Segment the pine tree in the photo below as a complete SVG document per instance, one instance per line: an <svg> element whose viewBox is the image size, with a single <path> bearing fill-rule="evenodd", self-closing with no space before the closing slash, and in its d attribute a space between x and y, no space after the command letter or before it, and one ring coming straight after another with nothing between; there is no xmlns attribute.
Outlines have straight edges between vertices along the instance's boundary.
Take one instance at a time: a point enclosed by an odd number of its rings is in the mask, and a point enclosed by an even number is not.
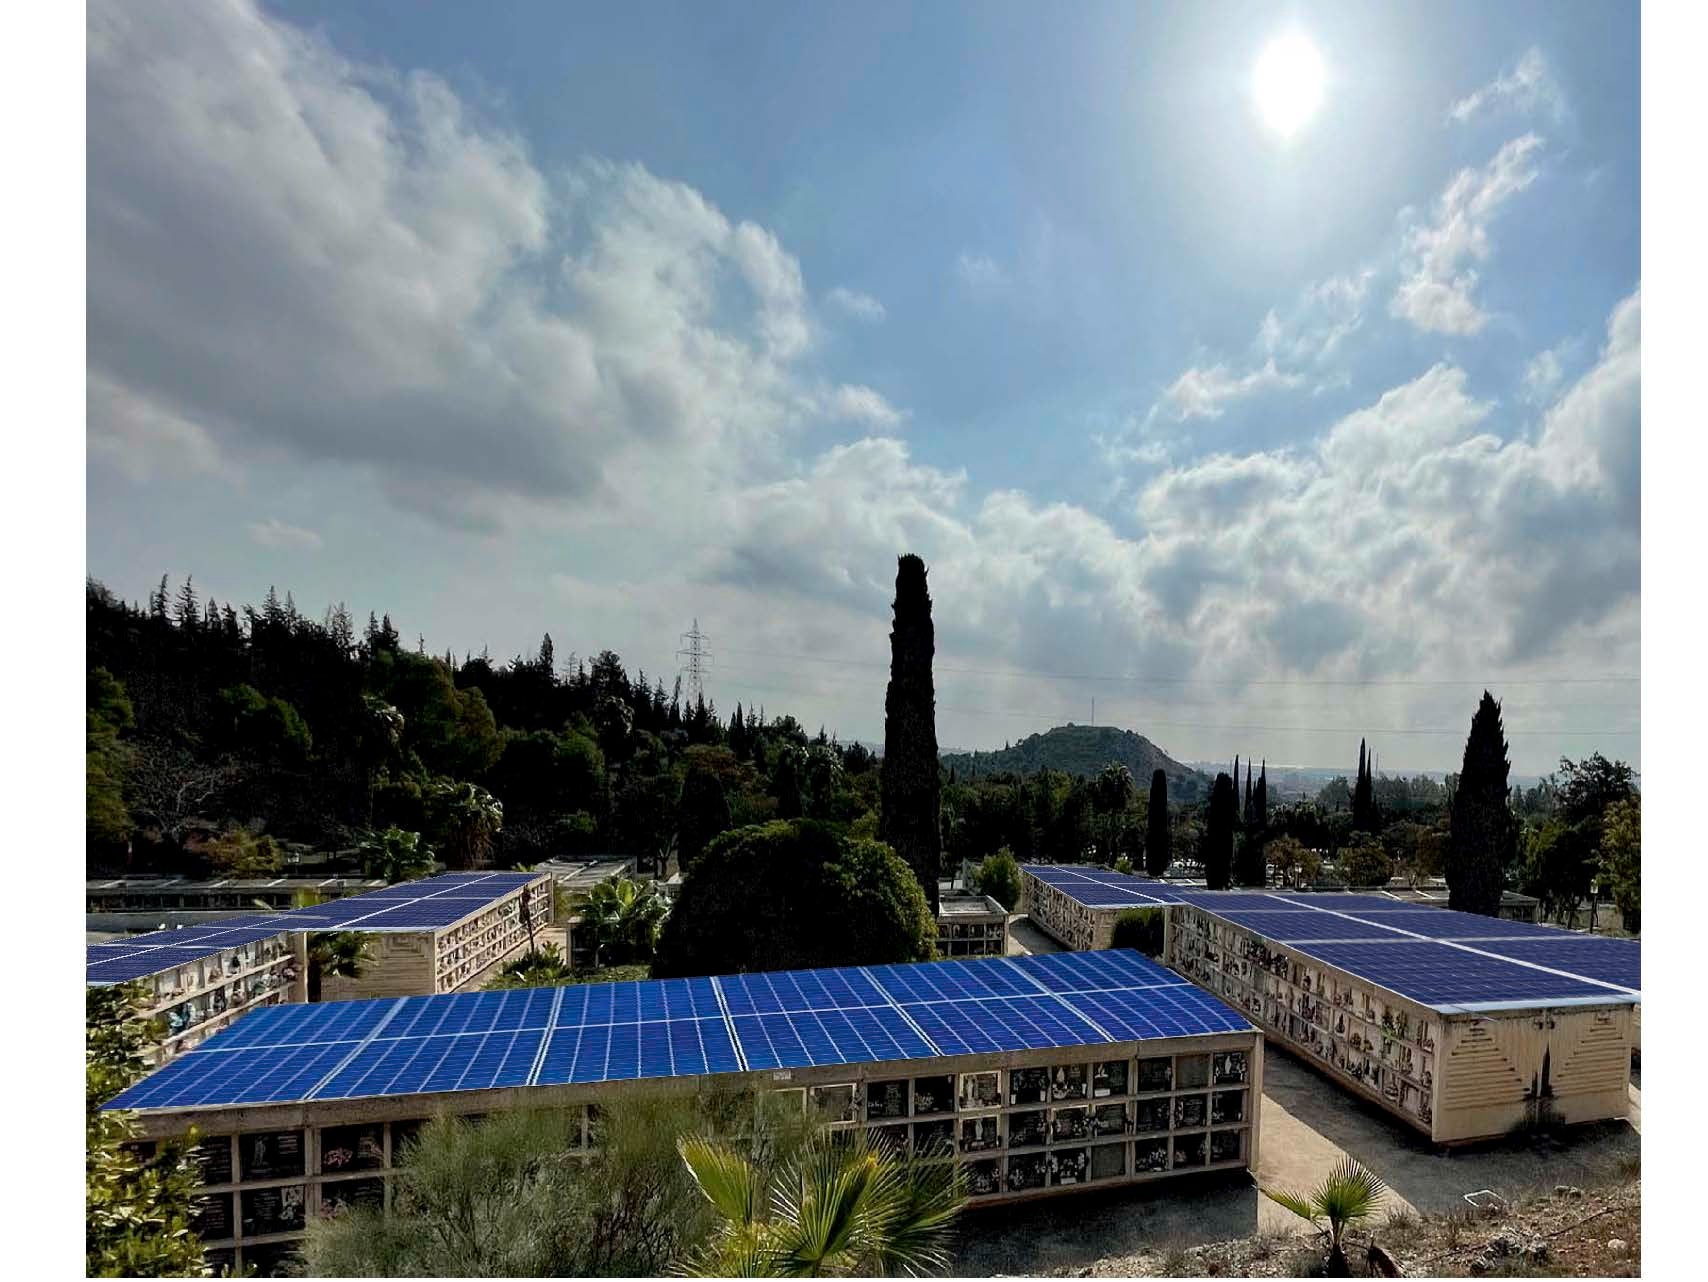
<svg viewBox="0 0 1708 1282"><path fill-rule="evenodd" d="M168 618L167 608L168 592L168 576L163 574L157 590L150 594L149 605L149 611L152 618L160 622L166 622Z"/></svg>
<svg viewBox="0 0 1708 1282"><path fill-rule="evenodd" d="M1150 788L1144 855L1145 870L1148 875L1158 877L1164 875L1171 860L1171 832L1168 810L1166 773L1160 768L1153 772Z"/></svg>
<svg viewBox="0 0 1708 1282"><path fill-rule="evenodd" d="M1232 779L1225 773L1219 773L1214 783L1208 805L1203 843L1203 861L1208 889L1225 889L1229 887L1232 870L1234 834L1237 806L1237 791Z"/></svg>
<svg viewBox="0 0 1708 1282"><path fill-rule="evenodd" d="M940 788L933 677L934 635L925 563L915 554L899 557L891 636L892 662L885 706L885 746L880 778L881 800L879 834L914 871L934 915L939 905L938 880L941 857Z"/></svg>
<svg viewBox="0 0 1708 1282"><path fill-rule="evenodd" d="M548 632L543 635L537 659L536 666L547 688L556 685L555 653L551 636Z"/></svg>
<svg viewBox="0 0 1708 1282"><path fill-rule="evenodd" d="M188 575L177 596L175 614L175 621L180 630L193 633L197 630L202 613L193 586L193 577Z"/></svg>
<svg viewBox="0 0 1708 1282"><path fill-rule="evenodd" d="M1516 830L1509 804L1509 763L1499 703L1485 690L1472 720L1450 813L1450 835L1445 869L1451 909L1495 916L1499 914L1505 871L1516 855Z"/></svg>

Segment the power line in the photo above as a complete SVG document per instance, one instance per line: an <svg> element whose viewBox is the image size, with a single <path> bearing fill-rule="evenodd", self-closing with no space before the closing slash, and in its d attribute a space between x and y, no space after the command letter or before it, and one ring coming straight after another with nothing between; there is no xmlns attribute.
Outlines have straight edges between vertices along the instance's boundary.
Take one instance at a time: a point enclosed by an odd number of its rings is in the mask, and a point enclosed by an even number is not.
<svg viewBox="0 0 1708 1282"><path fill-rule="evenodd" d="M687 683L690 706L696 706L704 700L704 671L713 656L704 644L710 639L699 630L696 616L690 631L679 636L685 647L676 652L677 658L687 660L678 670Z"/></svg>
<svg viewBox="0 0 1708 1282"><path fill-rule="evenodd" d="M1334 687L1394 686L1399 687L1507 686L1528 685L1585 685L1641 682L1638 675L1619 674L1602 677L1552 677L1518 678L1494 677L1447 679L1378 678L1292 678L1248 679L1057 673L1025 668L993 669L934 663L934 672L1047 680L1122 682L1139 684ZM780 658L835 665L887 669L889 663L729 646L728 652L766 658Z"/></svg>

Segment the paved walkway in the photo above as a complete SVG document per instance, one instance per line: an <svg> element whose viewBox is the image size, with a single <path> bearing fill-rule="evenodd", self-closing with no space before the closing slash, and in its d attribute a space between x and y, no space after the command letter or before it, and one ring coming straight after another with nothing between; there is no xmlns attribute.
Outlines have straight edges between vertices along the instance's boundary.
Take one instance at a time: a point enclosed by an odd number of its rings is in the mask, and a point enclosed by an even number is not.
<svg viewBox="0 0 1708 1282"><path fill-rule="evenodd" d="M1009 925L1009 940L1008 955L1014 956L1058 952L1063 951L1062 945L1046 934L1024 914L1011 919Z"/></svg>
<svg viewBox="0 0 1708 1282"><path fill-rule="evenodd" d="M1613 1122L1578 1128L1560 1142L1510 1142L1450 1150L1440 1149L1375 1106L1357 1099L1271 1042L1266 1048L1257 1180L1241 1175L1162 1183L1130 1190L1098 1192L968 1213L953 1272L961 1276L1024 1275L1084 1267L1099 1259L1136 1253L1152 1245L1188 1245L1248 1236L1260 1229L1300 1233L1305 1224L1259 1194L1257 1185L1309 1191L1339 1161L1350 1155L1382 1177L1391 1190L1386 1207L1435 1213L1464 1208L1463 1194L1488 1188L1511 1199L1527 1189L1565 1184L1587 1186L1619 1179L1621 1161L1640 1154L1640 1092L1633 1088L1633 1123Z"/></svg>

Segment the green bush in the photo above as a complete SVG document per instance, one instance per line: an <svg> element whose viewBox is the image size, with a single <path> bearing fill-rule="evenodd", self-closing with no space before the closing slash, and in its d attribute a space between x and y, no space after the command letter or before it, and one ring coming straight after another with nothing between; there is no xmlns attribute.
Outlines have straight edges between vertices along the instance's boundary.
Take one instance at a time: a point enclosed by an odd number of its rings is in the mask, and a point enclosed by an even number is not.
<svg viewBox="0 0 1708 1282"><path fill-rule="evenodd" d="M911 870L886 844L843 836L835 828L810 820L783 820L731 830L712 841L699 861L686 873L675 905L665 922L654 961L654 977L665 977L927 960L933 955L936 927L923 892Z"/></svg>
<svg viewBox="0 0 1708 1282"><path fill-rule="evenodd" d="M974 884L979 893L995 899L1010 913L1017 909L1022 894L1022 880L1018 864L1009 848L1005 847L985 858L975 873Z"/></svg>
<svg viewBox="0 0 1708 1282"><path fill-rule="evenodd" d="M1127 909L1117 916L1112 933L1111 948L1132 948L1154 958L1161 956L1164 946L1164 917L1161 909Z"/></svg>

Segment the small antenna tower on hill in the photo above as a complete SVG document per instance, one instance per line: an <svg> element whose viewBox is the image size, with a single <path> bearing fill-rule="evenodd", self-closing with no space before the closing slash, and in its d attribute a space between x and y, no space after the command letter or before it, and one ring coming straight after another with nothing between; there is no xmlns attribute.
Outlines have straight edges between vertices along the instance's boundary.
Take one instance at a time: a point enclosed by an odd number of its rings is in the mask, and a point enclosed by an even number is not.
<svg viewBox="0 0 1708 1282"><path fill-rule="evenodd" d="M695 617L691 631L679 635L684 647L676 652L678 659L685 661L678 667L687 687L686 692L691 706L704 698L704 673L712 657L711 652L706 646L710 638L700 631Z"/></svg>

